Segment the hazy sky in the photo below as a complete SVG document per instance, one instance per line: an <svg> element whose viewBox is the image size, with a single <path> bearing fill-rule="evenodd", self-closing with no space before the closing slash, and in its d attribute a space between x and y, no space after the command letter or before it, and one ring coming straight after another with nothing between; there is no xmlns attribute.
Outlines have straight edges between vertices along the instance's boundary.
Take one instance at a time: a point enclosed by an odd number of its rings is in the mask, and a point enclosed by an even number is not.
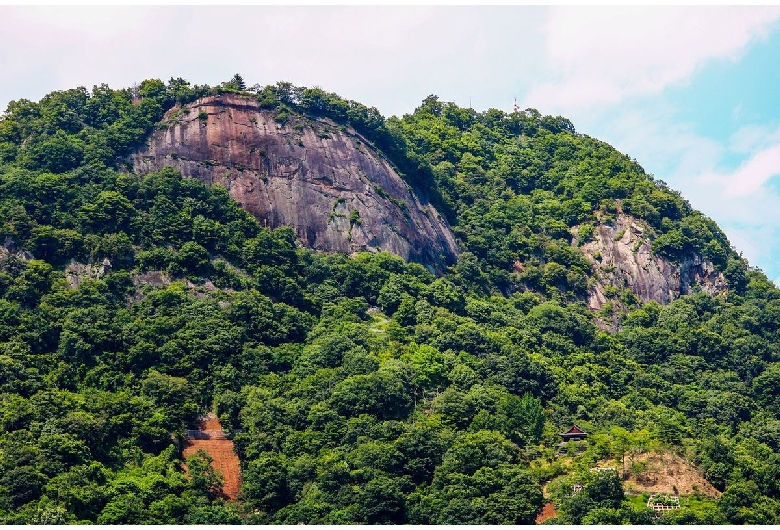
<svg viewBox="0 0 780 530"><path fill-rule="evenodd" d="M50 91L106 83L117 89L151 78L182 77L194 83L218 84L239 71L249 85L290 81L298 85L317 86L377 108L386 116L412 112L429 93L481 111L491 107L510 111L515 97L521 107L569 117L579 132L602 139L635 158L650 173L682 192L692 204L719 223L739 251L780 285L780 7L652 7L648 8L510 7L189 7L0 7L0 108L20 97L36 100Z"/></svg>

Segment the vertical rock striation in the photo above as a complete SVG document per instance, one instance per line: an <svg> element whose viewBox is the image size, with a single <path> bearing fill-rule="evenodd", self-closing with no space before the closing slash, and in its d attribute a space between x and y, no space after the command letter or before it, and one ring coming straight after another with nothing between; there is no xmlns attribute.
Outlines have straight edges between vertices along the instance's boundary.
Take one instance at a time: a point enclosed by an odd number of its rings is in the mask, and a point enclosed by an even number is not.
<svg viewBox="0 0 780 530"><path fill-rule="evenodd" d="M276 111L261 108L256 101L238 95L225 94L203 98L182 108L174 108L166 114L166 129L155 132L145 148L131 156L135 172L144 173L172 166L187 176L226 187L233 198L268 227L293 226L304 245L317 250L347 252L366 251L386 251L439 270L457 259L458 250L450 229L434 207L415 195L383 156L355 131L324 119L315 120L297 116L288 117L282 124Z"/></svg>
<svg viewBox="0 0 780 530"><path fill-rule="evenodd" d="M589 307L598 311L607 301L604 287L628 288L643 302L654 300L662 304L668 303L683 294L689 293L695 284L711 295L726 289L726 280L720 272L716 271L712 263L703 261L697 255L677 265L651 252L651 240L648 227L640 220L624 214L619 214L613 225L606 224L598 226L591 240L581 245L582 251L591 262L594 270L594 282L590 292Z"/></svg>

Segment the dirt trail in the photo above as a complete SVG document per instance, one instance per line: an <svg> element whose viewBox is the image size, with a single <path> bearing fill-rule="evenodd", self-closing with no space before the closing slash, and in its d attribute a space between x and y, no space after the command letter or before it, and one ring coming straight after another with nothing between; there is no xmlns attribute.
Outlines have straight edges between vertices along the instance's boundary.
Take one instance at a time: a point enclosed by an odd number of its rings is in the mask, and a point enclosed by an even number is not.
<svg viewBox="0 0 780 530"><path fill-rule="evenodd" d="M227 499L236 500L241 480L239 459L233 450L233 442L225 437L220 424L216 416L211 413L203 417L199 425L197 439L191 435L185 440L183 455L185 459L202 449L210 455L213 460L212 465L215 470L219 470L222 474L224 482L222 493Z"/></svg>

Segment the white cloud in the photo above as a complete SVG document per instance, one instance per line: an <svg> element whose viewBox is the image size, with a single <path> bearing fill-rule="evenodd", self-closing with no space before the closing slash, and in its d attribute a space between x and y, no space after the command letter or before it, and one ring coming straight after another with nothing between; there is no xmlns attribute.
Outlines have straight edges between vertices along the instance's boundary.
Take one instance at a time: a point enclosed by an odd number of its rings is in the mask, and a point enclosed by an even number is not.
<svg viewBox="0 0 780 530"><path fill-rule="evenodd" d="M780 196L766 183L772 176L780 174L780 166L776 160L780 153L780 145L774 145L757 151L733 172L719 172L705 166L701 172L677 173L670 180L674 188L680 189L685 197L691 200L692 205L716 221L726 234L733 246L739 250L752 266L758 266L772 278L777 276L780 270ZM716 163L716 159L709 163L710 167Z"/></svg>
<svg viewBox="0 0 780 530"><path fill-rule="evenodd" d="M312 6L170 7L135 6L122 8L100 6L56 8L49 7L23 8L0 6L0 72L4 73L0 94L0 111L10 99L38 99L49 91L105 83L118 88L148 78L183 77L195 83L218 84L239 71L247 82L264 84L287 80L299 85L317 86L377 107L385 114L410 112L430 93L466 106L471 96L479 107L502 106L510 108L519 86L528 86L541 61L539 28L546 12L539 8L517 7ZM511 50L531 50L527 53L513 54Z"/></svg>
<svg viewBox="0 0 780 530"><path fill-rule="evenodd" d="M612 6L603 8L559 7L552 8L545 30L549 78L531 89L526 98L526 105L569 111L590 106L612 105L632 96L658 93L668 86L686 82L699 66L709 59L736 59L749 43L766 35L770 28L780 17L780 7L619 7Z"/></svg>
<svg viewBox="0 0 780 530"><path fill-rule="evenodd" d="M616 149L633 157L649 172L660 178L672 179L711 170L724 151L723 147L718 141L695 134L691 125L677 121L676 108L661 101L639 107L629 107L617 113L602 113L597 116L598 136L610 142ZM680 183L670 181L669 184L678 189Z"/></svg>
<svg viewBox="0 0 780 530"><path fill-rule="evenodd" d="M721 181L714 181L708 178L709 173L684 179L675 179L673 187L680 189L685 197L691 199L692 205L717 222L735 248L742 253L752 266L758 266L772 278L780 273L780 202L778 195L769 190L752 195L726 196L726 185Z"/></svg>
<svg viewBox="0 0 780 530"><path fill-rule="evenodd" d="M699 177L700 182L715 184L721 187L722 198L744 197L754 195L761 190L763 185L773 177L780 175L780 145L773 145L757 152L744 162L734 171L727 173L705 173Z"/></svg>
<svg viewBox="0 0 780 530"><path fill-rule="evenodd" d="M740 128L729 138L728 147L731 152L739 154L747 154L754 153L756 150L763 149L774 144L780 144L780 128L776 127L772 124L749 124Z"/></svg>

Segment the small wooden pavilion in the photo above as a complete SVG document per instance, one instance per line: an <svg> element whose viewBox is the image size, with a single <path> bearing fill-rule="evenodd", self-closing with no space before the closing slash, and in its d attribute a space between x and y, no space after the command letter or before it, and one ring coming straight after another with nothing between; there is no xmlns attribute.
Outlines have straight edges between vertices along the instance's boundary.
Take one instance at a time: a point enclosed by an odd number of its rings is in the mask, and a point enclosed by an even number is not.
<svg viewBox="0 0 780 530"><path fill-rule="evenodd" d="M566 432L558 434L562 437L564 443L572 441L580 441L585 439L589 434L575 424Z"/></svg>

